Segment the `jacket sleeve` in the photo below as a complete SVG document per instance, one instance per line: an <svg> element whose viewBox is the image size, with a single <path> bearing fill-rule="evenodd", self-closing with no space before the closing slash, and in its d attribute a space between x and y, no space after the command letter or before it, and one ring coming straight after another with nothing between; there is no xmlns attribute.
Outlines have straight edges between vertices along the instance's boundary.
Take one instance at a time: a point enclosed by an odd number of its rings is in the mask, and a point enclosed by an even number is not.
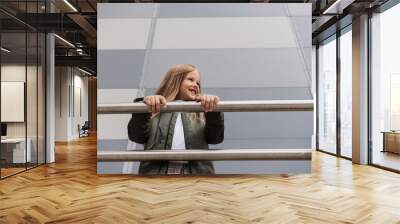
<svg viewBox="0 0 400 224"><path fill-rule="evenodd" d="M208 144L218 144L224 141L224 114L221 112L206 112L205 115L206 120L205 131L206 140Z"/></svg>
<svg viewBox="0 0 400 224"><path fill-rule="evenodd" d="M140 144L145 144L147 141L149 136L149 132L148 125L150 118L150 114L148 113L132 113L132 116L128 124L128 136L130 140ZM133 101L135 102L139 102L144 99L142 98L138 98Z"/></svg>

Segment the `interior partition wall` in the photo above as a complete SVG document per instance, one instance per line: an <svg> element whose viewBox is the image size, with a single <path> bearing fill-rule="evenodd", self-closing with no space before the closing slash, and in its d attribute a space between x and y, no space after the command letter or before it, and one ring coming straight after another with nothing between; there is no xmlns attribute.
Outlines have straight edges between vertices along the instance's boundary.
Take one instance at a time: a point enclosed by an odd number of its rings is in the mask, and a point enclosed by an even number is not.
<svg viewBox="0 0 400 224"><path fill-rule="evenodd" d="M18 19L29 13L39 13L43 11L42 5L45 1L19 1L18 4L6 6L16 6L17 13L10 13L1 6L5 6L6 2L0 4L0 38L1 52L0 61L1 71L0 75L1 87L1 103L0 107L1 115L2 137L0 147L0 177L1 179L18 173L45 163L45 91L46 87L45 80L45 34ZM13 4L8 1L7 4Z"/></svg>

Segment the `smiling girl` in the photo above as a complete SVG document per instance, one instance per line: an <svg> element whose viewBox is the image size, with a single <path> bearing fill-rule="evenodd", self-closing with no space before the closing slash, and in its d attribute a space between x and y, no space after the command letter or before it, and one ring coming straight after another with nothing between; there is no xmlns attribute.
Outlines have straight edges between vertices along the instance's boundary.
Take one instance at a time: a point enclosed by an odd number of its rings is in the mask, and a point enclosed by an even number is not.
<svg viewBox="0 0 400 224"><path fill-rule="evenodd" d="M140 144L144 144L144 150L174 150L197 149L209 149L208 144L217 144L222 142L224 138L224 120L222 112L212 112L214 108L219 102L219 97L212 95L203 95L201 92L200 73L193 65L185 64L178 64L169 69L154 95L136 99L135 102L141 101L147 105L149 113L133 114L128 126L128 135L130 140ZM211 174L215 172L212 163L208 161L145 161L140 163L139 174ZM166 106L167 102L176 101L195 101L200 102L204 112L190 112L161 113L161 108Z"/></svg>

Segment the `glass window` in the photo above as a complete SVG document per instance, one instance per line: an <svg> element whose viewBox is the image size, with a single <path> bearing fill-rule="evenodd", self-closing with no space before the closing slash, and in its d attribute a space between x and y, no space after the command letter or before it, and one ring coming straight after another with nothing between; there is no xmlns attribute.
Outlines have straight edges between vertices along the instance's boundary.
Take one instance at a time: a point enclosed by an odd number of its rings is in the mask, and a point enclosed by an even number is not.
<svg viewBox="0 0 400 224"><path fill-rule="evenodd" d="M400 4L399 4L380 14L375 15L372 19L372 54L371 101L372 106L371 117L372 123L371 127L372 139L372 163L393 169L400 170L400 84L400 65L399 61L400 43L400 33L398 27L398 23L400 20Z"/></svg>
<svg viewBox="0 0 400 224"><path fill-rule="evenodd" d="M350 158L352 157L352 37L351 26L348 31L346 29L340 38L340 118L341 124L340 141L341 145L340 149L341 151L341 155Z"/></svg>
<svg viewBox="0 0 400 224"><path fill-rule="evenodd" d="M336 38L337 37L333 36L327 42L319 46L318 51L318 62L319 66L318 73L319 77L318 84L319 123L318 132L319 139L318 140L319 145L319 149L325 151L332 153L336 153Z"/></svg>

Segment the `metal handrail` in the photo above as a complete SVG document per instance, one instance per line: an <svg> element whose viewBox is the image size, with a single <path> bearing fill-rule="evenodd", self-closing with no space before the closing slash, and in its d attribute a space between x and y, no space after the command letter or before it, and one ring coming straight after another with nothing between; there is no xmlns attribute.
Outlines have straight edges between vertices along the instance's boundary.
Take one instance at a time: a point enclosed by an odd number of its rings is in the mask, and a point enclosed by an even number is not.
<svg viewBox="0 0 400 224"><path fill-rule="evenodd" d="M204 160L212 161L233 160L311 160L311 150L299 149L281 149L277 150L263 149L239 149L241 150L233 149L224 149L222 150L184 150L180 151L170 150L145 150L123 151L102 151L98 152L97 157L98 161L147 161L164 160L175 161Z"/></svg>
<svg viewBox="0 0 400 224"><path fill-rule="evenodd" d="M220 101L216 106L213 111L218 112L250 112L273 111L313 111L313 100L265 100L261 101L257 100L258 101ZM130 103L108 104L98 104L98 114L116 114L139 113L148 113L147 105L141 102L137 103ZM161 108L161 112L197 112L204 111L200 103L192 101L187 102L168 102L166 108Z"/></svg>
<svg viewBox="0 0 400 224"><path fill-rule="evenodd" d="M145 150L123 151L99 151L97 157L99 161L146 161L160 160L179 161L202 160L212 161L229 160L311 160L311 151L303 149L281 149L277 150L263 149L250 149L240 150L234 149L212 150L204 150L191 149L178 151L172 150ZM273 111L312 111L314 102L311 100L266 100L262 101L220 101L216 106L213 111L220 112L250 112ZM103 104L98 104L98 114L119 114L142 113L148 113L147 105L141 102L137 103ZM197 112L204 111L200 103L192 101L184 102L168 102L166 108L161 108L161 112Z"/></svg>

